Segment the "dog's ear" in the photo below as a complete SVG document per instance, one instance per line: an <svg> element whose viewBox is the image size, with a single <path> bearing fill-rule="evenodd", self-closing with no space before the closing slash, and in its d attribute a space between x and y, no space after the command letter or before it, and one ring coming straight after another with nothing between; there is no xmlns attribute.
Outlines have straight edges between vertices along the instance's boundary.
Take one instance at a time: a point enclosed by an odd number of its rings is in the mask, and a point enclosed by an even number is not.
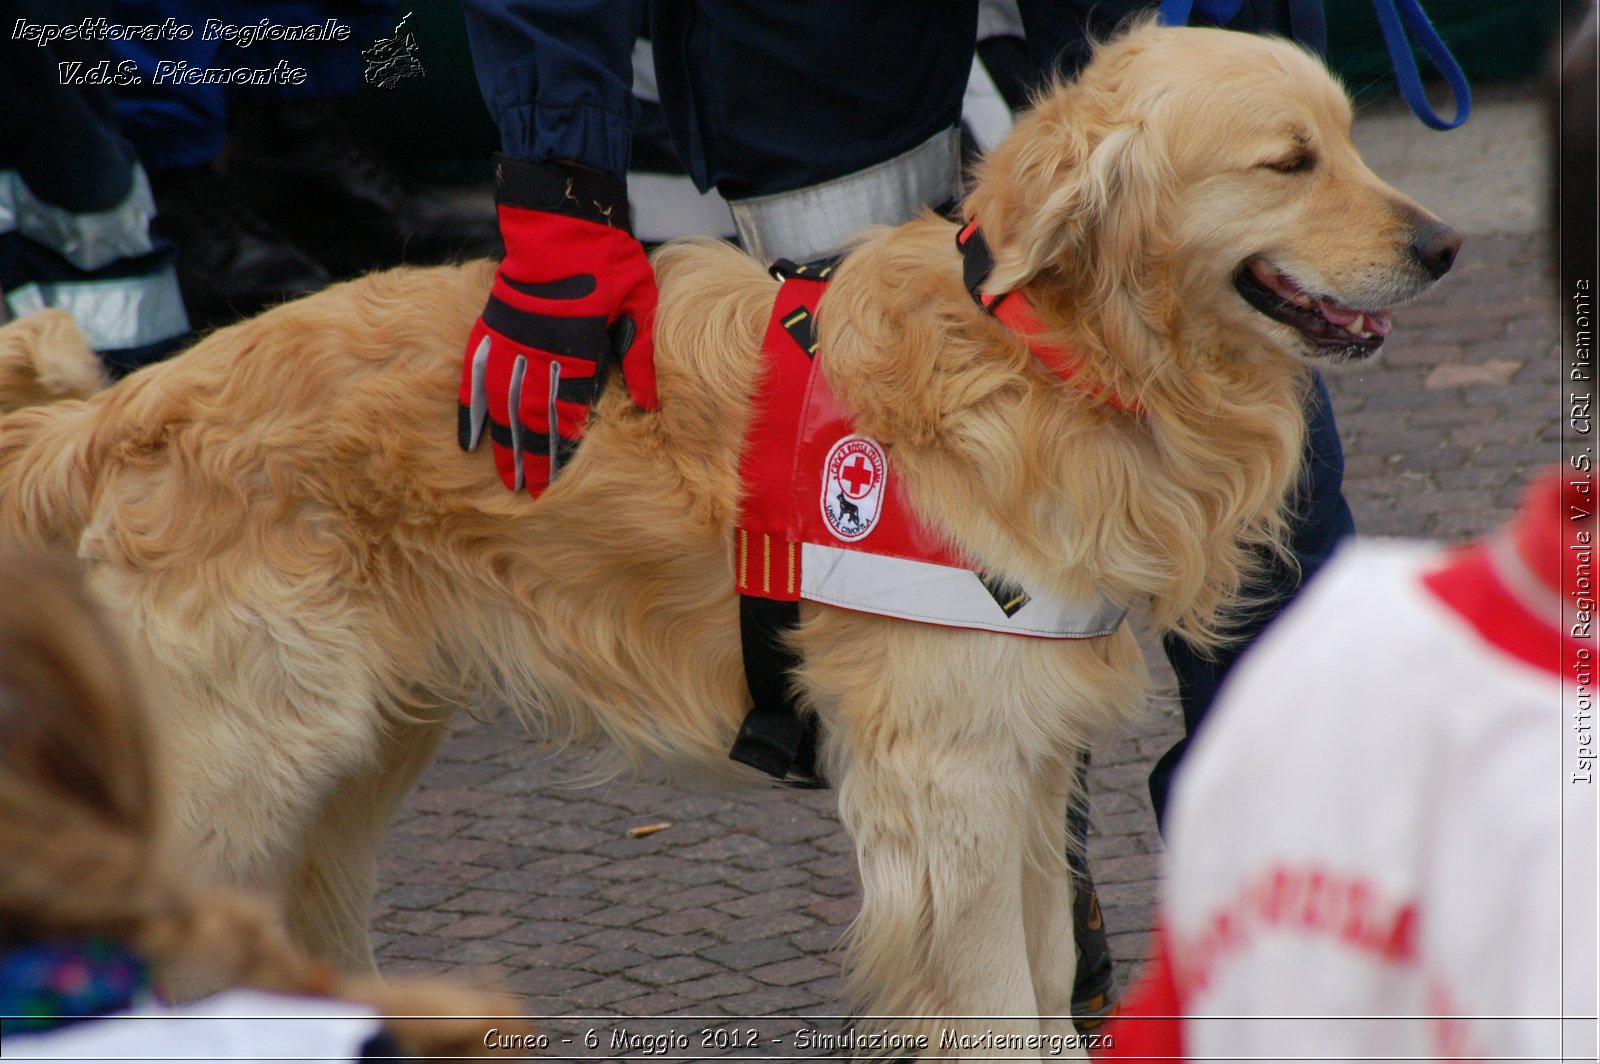
<svg viewBox="0 0 1600 1064"><path fill-rule="evenodd" d="M968 215L979 219L996 261L986 288L996 292L1015 290L1048 269L1107 282L1106 270L1121 272L1134 264L1162 198L1163 176L1170 168L1140 119L1107 115L1081 86L1069 85L1052 89L979 167L967 207Z"/></svg>

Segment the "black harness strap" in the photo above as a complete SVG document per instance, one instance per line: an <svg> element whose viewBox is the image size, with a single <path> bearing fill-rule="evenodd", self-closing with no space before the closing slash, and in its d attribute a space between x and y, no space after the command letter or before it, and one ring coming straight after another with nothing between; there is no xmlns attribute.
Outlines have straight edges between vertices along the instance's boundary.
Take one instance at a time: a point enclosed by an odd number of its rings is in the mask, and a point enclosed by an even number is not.
<svg viewBox="0 0 1600 1064"><path fill-rule="evenodd" d="M740 596L740 622L744 669L753 704L729 753L731 759L756 768L780 781L793 774L795 786L825 786L816 779L817 724L813 716L802 717L794 700L791 680L801 661L788 644L786 637L799 623L799 602L770 600L751 596Z"/></svg>
<svg viewBox="0 0 1600 1064"><path fill-rule="evenodd" d="M801 663L787 639L799 623L799 603L742 595L740 599L740 629L744 671L752 703L728 756L796 787L826 787L817 774L818 723L814 715L802 715L794 698L792 679ZM810 358L816 355L815 315L802 307L782 323L791 340ZM826 281L834 270L831 264L800 264L780 258L768 268L777 281L800 277Z"/></svg>

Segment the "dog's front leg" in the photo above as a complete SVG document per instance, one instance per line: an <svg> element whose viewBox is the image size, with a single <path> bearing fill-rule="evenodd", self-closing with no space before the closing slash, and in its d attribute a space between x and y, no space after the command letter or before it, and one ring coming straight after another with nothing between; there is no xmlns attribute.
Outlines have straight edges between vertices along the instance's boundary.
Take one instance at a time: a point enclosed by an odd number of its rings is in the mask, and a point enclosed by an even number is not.
<svg viewBox="0 0 1600 1064"><path fill-rule="evenodd" d="M1079 784L1074 757L1060 759L1043 773L1029 813L1031 820L1025 836L1029 854L1023 868L1023 908L1031 968L1044 1034L1058 1040L1061 1057L1087 1056L1075 1047L1077 1031L1070 1017L1076 971L1076 945L1074 932L1072 872L1065 857L1065 823L1067 806Z"/></svg>
<svg viewBox="0 0 1600 1064"><path fill-rule="evenodd" d="M863 908L850 936L846 980L865 1017L926 1017L921 1020L882 1021L887 1027L927 1036L927 1056L979 1059L1037 1059L1040 1030L1023 915L1022 880L1026 830L1035 820L1026 807L1033 798L1023 767L1011 752L969 736L964 748L926 749L923 737L905 736L846 757L839 789L841 816L854 841L863 884Z"/></svg>

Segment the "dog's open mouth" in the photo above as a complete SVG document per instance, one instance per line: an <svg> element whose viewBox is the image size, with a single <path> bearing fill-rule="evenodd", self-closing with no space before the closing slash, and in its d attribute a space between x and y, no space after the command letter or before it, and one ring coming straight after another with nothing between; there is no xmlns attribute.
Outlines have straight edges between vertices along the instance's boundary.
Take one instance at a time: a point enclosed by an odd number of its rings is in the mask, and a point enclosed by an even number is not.
<svg viewBox="0 0 1600 1064"><path fill-rule="evenodd" d="M1235 278L1236 289L1250 305L1268 317L1294 328L1317 347L1337 349L1344 357L1363 358L1377 350L1391 330L1392 324L1388 310L1365 310L1347 306L1329 297L1315 297L1261 258L1251 258L1241 266Z"/></svg>

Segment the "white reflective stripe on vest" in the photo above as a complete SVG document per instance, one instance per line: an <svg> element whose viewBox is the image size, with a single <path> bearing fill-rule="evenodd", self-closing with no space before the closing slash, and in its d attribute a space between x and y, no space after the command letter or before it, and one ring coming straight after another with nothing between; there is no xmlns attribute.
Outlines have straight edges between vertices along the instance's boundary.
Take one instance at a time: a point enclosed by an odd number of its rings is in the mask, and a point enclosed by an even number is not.
<svg viewBox="0 0 1600 1064"><path fill-rule="evenodd" d="M132 183L123 201L103 211L75 212L40 201L15 170L0 171L0 234L13 231L59 254L79 270L96 270L120 258L130 258L149 253L153 249L148 226L155 213L152 193L142 166L134 165Z"/></svg>
<svg viewBox="0 0 1600 1064"><path fill-rule="evenodd" d="M1121 623L1127 611L1101 598L1088 602L1074 602L1013 590L1004 602L972 571L932 563L810 543L802 543L801 598L833 606L929 624L1045 638L1078 639L1110 635Z"/></svg>
<svg viewBox="0 0 1600 1064"><path fill-rule="evenodd" d="M67 309L88 338L92 349L103 352L134 349L165 341L187 332L188 322L174 271L170 267L156 275L80 281L29 283L5 293L5 308L14 319L49 308Z"/></svg>

